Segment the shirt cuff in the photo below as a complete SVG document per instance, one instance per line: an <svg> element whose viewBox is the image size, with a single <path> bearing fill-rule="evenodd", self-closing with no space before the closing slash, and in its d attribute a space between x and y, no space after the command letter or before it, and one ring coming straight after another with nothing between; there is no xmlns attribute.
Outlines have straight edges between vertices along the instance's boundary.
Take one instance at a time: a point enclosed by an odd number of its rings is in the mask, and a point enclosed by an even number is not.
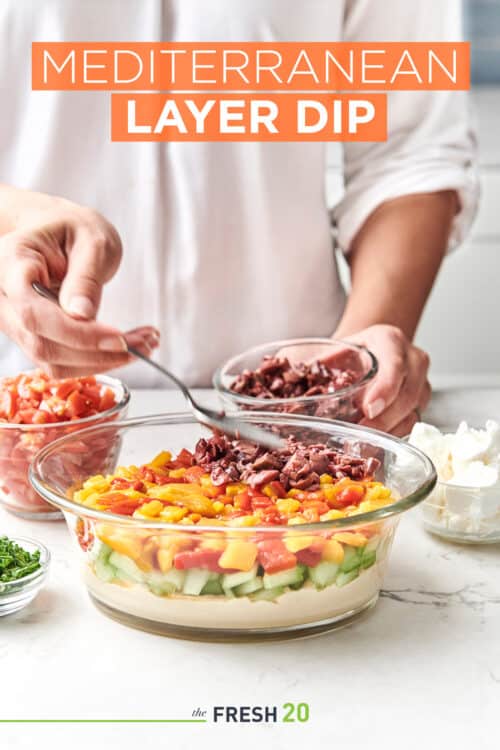
<svg viewBox="0 0 500 750"><path fill-rule="evenodd" d="M356 185L349 185L344 196L332 213L336 234L337 245L345 255L349 252L353 239L368 218L382 203L405 195L453 190L457 191L460 207L453 221L448 244L448 251L452 250L462 243L469 231L477 212L479 196L479 183L475 166L455 167L449 163L437 164L434 160L432 164L418 163L396 173L377 174L372 172L364 179L355 181Z"/></svg>

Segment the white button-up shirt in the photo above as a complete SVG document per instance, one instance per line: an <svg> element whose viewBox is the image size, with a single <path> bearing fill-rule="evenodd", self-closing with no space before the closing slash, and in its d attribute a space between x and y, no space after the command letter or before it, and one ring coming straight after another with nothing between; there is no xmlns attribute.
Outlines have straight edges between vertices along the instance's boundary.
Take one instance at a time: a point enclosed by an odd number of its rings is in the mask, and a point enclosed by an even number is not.
<svg viewBox="0 0 500 750"><path fill-rule="evenodd" d="M458 0L418 0L377 0L137 0L2 0L0 7L0 182L57 195L94 207L115 224L123 239L124 255L120 271L105 289L100 318L124 330L144 324L158 325L163 336L157 358L191 384L208 385L215 367L230 355L268 339L333 334L346 302L333 249L331 216L325 198L326 145L321 143L111 143L109 132L110 92L31 92L30 50L32 41L435 41L460 39L460 4ZM398 92L388 94L389 134L388 142L344 144L345 194L333 211L338 246L345 252L365 219L382 202L404 194L451 189L458 190L462 208L454 223L453 243L461 240L474 214L477 190L473 173L474 141L468 116L466 96L460 92ZM0 374L11 374L29 365L19 350L5 338L0 338ZM135 385L159 385L147 368L137 363L121 371L121 377Z"/></svg>

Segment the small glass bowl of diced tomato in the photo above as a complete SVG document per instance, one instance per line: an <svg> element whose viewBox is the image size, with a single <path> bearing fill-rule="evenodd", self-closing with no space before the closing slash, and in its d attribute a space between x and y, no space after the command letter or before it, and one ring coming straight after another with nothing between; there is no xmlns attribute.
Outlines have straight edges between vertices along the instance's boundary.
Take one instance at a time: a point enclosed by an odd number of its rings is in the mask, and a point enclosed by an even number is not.
<svg viewBox="0 0 500 750"><path fill-rule="evenodd" d="M60 511L42 499L31 486L28 479L28 468L35 454L43 447L57 438L74 432L85 426L113 421L125 416L130 398L129 390L119 380L103 375L61 379L54 379L39 369L0 380L0 502L7 510L21 517L40 520L61 519ZM94 450L79 456L78 460L90 468L96 460L100 463L107 449L107 445L96 445Z"/></svg>

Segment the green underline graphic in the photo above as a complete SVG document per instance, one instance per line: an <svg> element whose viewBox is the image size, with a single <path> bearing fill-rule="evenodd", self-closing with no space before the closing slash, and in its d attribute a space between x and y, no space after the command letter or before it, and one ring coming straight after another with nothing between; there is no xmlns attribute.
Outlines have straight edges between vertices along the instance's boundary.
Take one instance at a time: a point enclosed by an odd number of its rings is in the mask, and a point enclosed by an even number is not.
<svg viewBox="0 0 500 750"><path fill-rule="evenodd" d="M0 723L22 724L47 723L133 723L145 723L149 724L160 723L187 723L194 724L207 723L207 719L0 719Z"/></svg>

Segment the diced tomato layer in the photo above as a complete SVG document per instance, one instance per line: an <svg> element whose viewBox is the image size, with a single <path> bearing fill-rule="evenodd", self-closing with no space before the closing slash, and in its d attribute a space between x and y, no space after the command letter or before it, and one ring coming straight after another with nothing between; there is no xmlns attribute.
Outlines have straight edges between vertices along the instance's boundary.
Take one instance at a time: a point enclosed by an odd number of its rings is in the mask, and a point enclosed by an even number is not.
<svg viewBox="0 0 500 750"><path fill-rule="evenodd" d="M94 540L94 535L90 523L84 519L78 518L76 523L76 527L75 529L78 542L83 551L88 551L93 546Z"/></svg>
<svg viewBox="0 0 500 750"><path fill-rule="evenodd" d="M174 565L176 569L183 570L194 568L202 568L213 572L220 573L231 572L226 569L219 567L218 562L223 552L219 549L197 549L190 551L182 551L177 553L174 558Z"/></svg>
<svg viewBox="0 0 500 750"><path fill-rule="evenodd" d="M4 415L7 420L11 420L14 416L16 412L16 403L17 399L16 394L8 390L2 393L0 399L0 413Z"/></svg>
<svg viewBox="0 0 500 750"><path fill-rule="evenodd" d="M219 497L225 494L225 485L220 485L216 486L211 486L203 487L202 490L203 494L208 497L214 499Z"/></svg>
<svg viewBox="0 0 500 750"><path fill-rule="evenodd" d="M281 539L270 539L258 543L258 560L264 569L266 573L274 573L292 568L296 565L297 561L296 555L289 551Z"/></svg>
<svg viewBox="0 0 500 750"><path fill-rule="evenodd" d="M69 396L71 392L75 390L77 386L74 379L65 379L53 388L53 393L59 398L65 400Z"/></svg>
<svg viewBox="0 0 500 750"><path fill-rule="evenodd" d="M234 498L234 507L244 511L248 511L252 509L252 500L248 492L246 490L241 493L238 493Z"/></svg>
<svg viewBox="0 0 500 750"><path fill-rule="evenodd" d="M273 499L265 495L260 495L252 498L252 507L254 510L266 508L274 505Z"/></svg>
<svg viewBox="0 0 500 750"><path fill-rule="evenodd" d="M71 418L75 417L80 418L86 413L87 407L87 401L84 395L78 391L74 390L69 395L66 400L66 414Z"/></svg>
<svg viewBox="0 0 500 750"><path fill-rule="evenodd" d="M186 449L182 449L176 458L165 465L166 468L171 469L188 468L194 465L194 457L192 453Z"/></svg>
<svg viewBox="0 0 500 750"><path fill-rule="evenodd" d="M18 424L47 424L85 418L110 409L116 404L115 396L111 388L102 388L92 375L82 378L52 379L40 370L33 373L25 373L12 378L4 378L0 383L0 420Z"/></svg>
<svg viewBox="0 0 500 750"><path fill-rule="evenodd" d="M278 498L285 498L287 494L285 489L281 483L282 482L280 482L276 480L271 482L270 482L269 486Z"/></svg>
<svg viewBox="0 0 500 750"><path fill-rule="evenodd" d="M297 561L308 566L313 567L317 565L321 561L322 555L322 550L311 546L307 548L300 550L296 553Z"/></svg>
<svg viewBox="0 0 500 750"><path fill-rule="evenodd" d="M365 493L365 488L361 485L351 485L342 490L336 495L334 503L337 508L347 507L351 505L358 505L362 499Z"/></svg>
<svg viewBox="0 0 500 750"><path fill-rule="evenodd" d="M99 501L103 505L112 513L123 515L133 515L134 511L145 501L145 498L132 498L120 492L111 492L101 497Z"/></svg>
<svg viewBox="0 0 500 750"><path fill-rule="evenodd" d="M275 505L274 505L260 509L260 513L264 524L273 525L280 525L282 522L281 514Z"/></svg>
<svg viewBox="0 0 500 750"><path fill-rule="evenodd" d="M102 394L98 403L95 407L98 412L102 412L112 408L115 406L116 402L115 396L113 392L110 388L106 388Z"/></svg>
<svg viewBox="0 0 500 750"><path fill-rule="evenodd" d="M184 477L187 482L198 483L200 479L206 472L202 467L198 466L190 466L186 471Z"/></svg>

